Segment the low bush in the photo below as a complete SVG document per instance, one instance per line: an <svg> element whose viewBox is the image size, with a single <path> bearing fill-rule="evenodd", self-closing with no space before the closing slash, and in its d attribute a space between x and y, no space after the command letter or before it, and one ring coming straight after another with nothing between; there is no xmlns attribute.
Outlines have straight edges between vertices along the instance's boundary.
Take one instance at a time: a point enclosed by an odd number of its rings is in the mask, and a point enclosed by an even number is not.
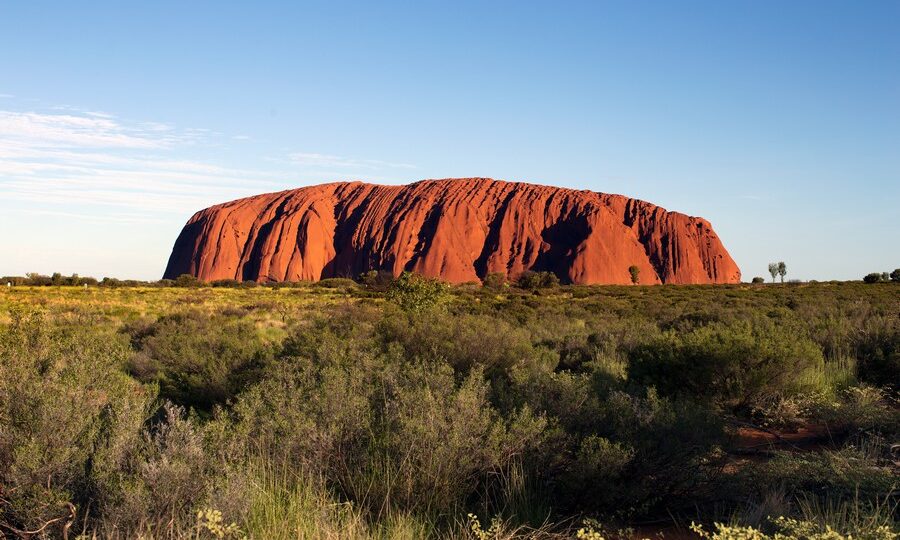
<svg viewBox="0 0 900 540"><path fill-rule="evenodd" d="M204 283L195 276L188 274L180 274L174 281L172 285L176 287L193 288L201 287Z"/></svg>
<svg viewBox="0 0 900 540"><path fill-rule="evenodd" d="M487 401L488 385L477 369L458 382L447 364L414 363L406 365L376 357L327 360L322 356L314 361L296 357L274 365L266 379L238 399L231 413L220 420L233 455L260 452L288 465L298 474L325 478L331 487L374 512L385 510L443 516L475 494L506 462L538 442L545 422L524 410L504 421Z"/></svg>
<svg viewBox="0 0 900 540"><path fill-rule="evenodd" d="M406 356L410 358L440 358L463 373L476 366L490 373L509 370L515 367L540 369L540 365L553 370L556 365L559 356L546 349L533 345L528 331L492 317L481 315L456 315L445 313L430 313L411 318L403 317L387 318L377 327L382 340L386 343L396 343L402 346Z"/></svg>
<svg viewBox="0 0 900 540"><path fill-rule="evenodd" d="M858 528L840 529L836 530L827 524L823 524L813 521L782 517L772 518L770 528L774 530L771 534L751 526L715 524L712 532L708 532L705 528L699 525L692 525L692 529L701 539L708 540L866 540L895 540L898 534L888 525L880 525Z"/></svg>
<svg viewBox="0 0 900 540"><path fill-rule="evenodd" d="M841 498L845 500L856 498L865 503L874 503L893 493L896 486L896 477L890 463L884 460L884 446L863 445L859 446L849 445L840 449L805 453L778 451L771 460L755 464L743 473L742 485L755 489L774 489L779 486L790 498L806 493L821 497Z"/></svg>
<svg viewBox="0 0 900 540"><path fill-rule="evenodd" d="M220 280L215 280L209 283L211 286L217 288L236 288L241 286L242 282L235 279L218 279Z"/></svg>
<svg viewBox="0 0 900 540"><path fill-rule="evenodd" d="M194 521L194 508L206 498L215 472L210 469L212 461L207 460L202 431L196 426L196 421L185 416L185 410L166 402L130 448L126 450L125 458L112 478L117 489L105 489L99 501L101 516L99 527L108 534L120 531L132 534L139 533L149 536L162 536L168 531L189 529Z"/></svg>
<svg viewBox="0 0 900 540"><path fill-rule="evenodd" d="M48 329L41 312L15 311L10 325L0 327L0 482L0 529L20 535L19 531L43 529L49 534L60 535L64 526L72 524L98 496L107 501L123 496L122 487L118 479L131 447L138 442L141 428L154 395L152 387L144 387L128 377L122 369L128 355L128 344L112 335L98 337L76 329Z"/></svg>
<svg viewBox="0 0 900 540"><path fill-rule="evenodd" d="M417 312L434 307L447 299L447 288L446 283L404 271L391 285L387 292L386 298L395 303L403 310L409 312Z"/></svg>
<svg viewBox="0 0 900 540"><path fill-rule="evenodd" d="M528 290L533 290L551 288L558 286L560 282L559 278L555 273L546 271L540 272L527 271L520 275L516 282L517 287Z"/></svg>
<svg viewBox="0 0 900 540"><path fill-rule="evenodd" d="M393 282L394 278L393 274L391 272L383 270L372 270L359 275L359 282L367 289L373 291L378 291L383 292L388 290Z"/></svg>
<svg viewBox="0 0 900 540"><path fill-rule="evenodd" d="M752 322L744 321L727 324L717 323L702 327L683 334L670 331L651 343L635 348L630 357L629 380L641 384L654 386L665 395L693 396L708 400L729 410L747 412L774 399L811 391L825 390L821 375L825 369L821 350L795 325L783 326L767 319L760 319Z"/></svg>
<svg viewBox="0 0 900 540"><path fill-rule="evenodd" d="M859 386L846 389L836 399L824 399L810 406L810 416L827 426L832 437L845 437L858 434L877 434L889 440L895 440L900 434L900 410L891 404L890 398L885 391L876 387Z"/></svg>
<svg viewBox="0 0 900 540"><path fill-rule="evenodd" d="M896 315L872 317L856 336L855 343L859 380L891 389L896 392L900 389L900 338L900 319Z"/></svg>
<svg viewBox="0 0 900 540"><path fill-rule="evenodd" d="M239 390L257 379L259 371L273 355L273 349L262 340L254 324L248 320L219 315L209 315L200 311L188 311L164 316L147 326L129 328L136 353L129 362L129 372L144 382L152 382L159 385L160 396L182 406L208 411L216 404L222 404L236 395Z"/></svg>
<svg viewBox="0 0 900 540"><path fill-rule="evenodd" d="M508 285L507 278L505 273L497 272L492 273L488 273L485 277L482 283L483 287L493 289L501 289Z"/></svg>
<svg viewBox="0 0 900 540"><path fill-rule="evenodd" d="M314 283L317 287L329 289L354 289L358 287L358 283L351 279L347 278L326 278Z"/></svg>

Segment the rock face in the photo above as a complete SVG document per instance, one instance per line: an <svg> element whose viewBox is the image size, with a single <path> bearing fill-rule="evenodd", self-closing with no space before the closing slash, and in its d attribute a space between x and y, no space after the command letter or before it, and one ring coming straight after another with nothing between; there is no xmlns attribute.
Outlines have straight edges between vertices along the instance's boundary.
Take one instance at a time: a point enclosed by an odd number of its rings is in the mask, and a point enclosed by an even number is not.
<svg viewBox="0 0 900 540"><path fill-rule="evenodd" d="M186 224L174 246L164 277L173 278L186 273L207 281L222 279L269 281L317 280L330 277L354 277L368 270L410 271L452 282L476 281L495 271L513 278L528 270L555 272L563 282L582 284L631 284L628 267L637 265L641 284L675 283L688 284L740 282L740 271L706 220L664 210L656 205L622 196L481 178L420 181L406 186L373 185L359 182L333 183L255 196L218 205L197 212Z"/></svg>

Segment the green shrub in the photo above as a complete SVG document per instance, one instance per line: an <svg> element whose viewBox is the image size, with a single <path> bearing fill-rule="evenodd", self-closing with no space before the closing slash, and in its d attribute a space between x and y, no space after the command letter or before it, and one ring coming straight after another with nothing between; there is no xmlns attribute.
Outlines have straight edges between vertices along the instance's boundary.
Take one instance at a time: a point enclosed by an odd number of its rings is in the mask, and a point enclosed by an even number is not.
<svg viewBox="0 0 900 540"><path fill-rule="evenodd" d="M821 350L795 327L786 327L765 319L752 322L745 321L729 324L716 323L681 334L671 331L649 344L637 347L632 353L628 379L641 384L656 386L664 395L678 395L702 398L732 410L745 412L779 397L789 396L808 391L823 390L821 377L824 363Z"/></svg>
<svg viewBox="0 0 900 540"><path fill-rule="evenodd" d="M235 319L220 315L210 315L197 311L188 311L164 316L147 327L130 328L136 353L129 363L129 371L142 381L158 383L160 390L160 396L181 405L207 411L214 405L223 403L235 396L240 389L257 378L259 370L271 357L272 349L261 338L254 324L247 319Z"/></svg>
<svg viewBox="0 0 900 540"><path fill-rule="evenodd" d="M509 391L524 401L530 409L545 416L553 427L547 434L544 444L529 456L533 484L554 486L547 497L558 511L569 513L583 512L608 514L620 518L648 514L665 504L679 505L675 493L700 492L718 470L711 453L724 439L722 423L714 414L697 405L660 397L651 391L639 396L598 385L591 373L552 373L532 374Z"/></svg>
<svg viewBox="0 0 900 540"><path fill-rule="evenodd" d="M773 489L780 486L789 496L796 496L804 493L813 494L818 497L835 497L847 500L855 497L864 502L873 503L892 493L896 485L895 475L890 465L882 460L880 450L869 447L848 446L840 449L801 453L784 451L777 452L771 460L757 463L744 472L743 485L756 489Z"/></svg>
<svg viewBox="0 0 900 540"><path fill-rule="evenodd" d="M408 272L403 272L391 285L387 293L387 298L398 305L403 310L409 312L418 312L435 306L447 299L447 285L439 281Z"/></svg>
<svg viewBox="0 0 900 540"><path fill-rule="evenodd" d="M241 286L242 282L238 280L234 279L218 279L220 280L215 280L210 283L211 287L232 288L236 288Z"/></svg>
<svg viewBox="0 0 900 540"><path fill-rule="evenodd" d="M377 536L363 512L353 503L339 500L316 478L297 475L281 464L262 458L254 458L243 466L231 472L223 486L213 496L209 506L222 511L222 523L236 523L240 531L250 538L280 539L285 538L332 538L366 540ZM405 516L393 516L382 521L390 524L383 538L425 538L429 531L425 525ZM392 536L408 526L415 534ZM235 538L241 538L244 534L236 534Z"/></svg>
<svg viewBox="0 0 900 540"><path fill-rule="evenodd" d="M620 443L615 443L606 438L595 435L590 435L581 440L577 448L572 465L570 482L581 484L577 486L569 486L582 491L589 491L603 498L613 495L614 486L620 484L635 456L635 449Z"/></svg>
<svg viewBox="0 0 900 540"><path fill-rule="evenodd" d="M118 490L104 490L104 496L99 500L102 516L97 525L99 529L109 533L119 532L139 537L143 533L149 536L161 536L172 530L186 530L194 523L194 507L205 498L214 477L210 462L207 458L201 431L195 425L195 421L185 416L184 410L166 403L159 412L159 418L143 431L140 439L130 448L115 477Z"/></svg>
<svg viewBox="0 0 900 540"><path fill-rule="evenodd" d="M228 420L230 445L250 444L252 448L238 449L238 453L260 450L294 467L299 473L324 477L344 495L374 511L385 508L427 514L443 514L477 493L479 486L491 479L490 475L539 440L544 422L524 410L503 420L487 401L488 386L477 369L459 382L448 365L412 364L402 366L395 357L389 362L372 357L350 361L340 358L312 361L296 357L273 365L269 375L255 388L240 396Z"/></svg>
<svg viewBox="0 0 900 540"><path fill-rule="evenodd" d="M807 530L824 532L830 529L850 538L880 540L889 538L896 540L900 535L900 528L896 520L897 501L896 494L888 494L882 499L871 501L862 501L856 494L852 498L836 497L819 497L804 495L796 500L796 513L800 522L805 523Z"/></svg>
<svg viewBox="0 0 900 540"><path fill-rule="evenodd" d="M399 509L442 515L460 505L515 457L539 442L545 423L525 410L502 420L487 401L488 387L479 370L474 370L458 384L455 380L453 370L447 365L430 365L410 366L397 378L392 396L379 420L384 438L378 441L375 455L368 461L362 481L357 487L358 496L365 493L377 507L387 504Z"/></svg>
<svg viewBox="0 0 900 540"><path fill-rule="evenodd" d="M828 427L831 434L836 437L862 433L879 433L890 441L900 435L900 411L890 403L885 391L874 387L859 386L846 389L835 399L826 399L812 405L811 416Z"/></svg>
<svg viewBox="0 0 900 540"><path fill-rule="evenodd" d="M488 273L485 277L482 284L485 288L496 289L501 289L509 284L507 282L506 274L501 272L495 272L493 273Z"/></svg>
<svg viewBox="0 0 900 540"><path fill-rule="evenodd" d="M817 522L783 517L778 517L771 520L771 524L775 531L772 535L750 526L715 524L712 532L706 531L702 526L693 524L691 528L701 539L708 540L854 540L895 540L898 534L885 524L868 528L844 530L836 530L827 525L823 525Z"/></svg>
<svg viewBox="0 0 900 540"><path fill-rule="evenodd" d="M153 394L152 388L143 387L125 375L121 368L129 355L128 345L114 335L97 336L79 329L49 328L41 313L15 311L10 325L0 328L0 485L0 529L34 530L52 521L48 534L59 534L71 511L69 504L80 511L98 494L118 491L115 479L126 458L128 449L136 443Z"/></svg>
<svg viewBox="0 0 900 540"><path fill-rule="evenodd" d="M440 358L462 372L466 372L473 367L478 366L491 373L508 370L516 366L529 369L544 366L552 369L556 365L558 357L550 351L533 345L527 330L489 316L477 315L454 315L446 313L429 313L415 318L388 318L379 325L379 332L384 342L397 343L403 347L406 356L410 358Z"/></svg>
<svg viewBox="0 0 900 540"><path fill-rule="evenodd" d="M882 273L877 272L873 272L868 274L863 277L863 281L868 284L881 282L884 281Z"/></svg>
<svg viewBox="0 0 900 540"><path fill-rule="evenodd" d="M193 288L199 287L203 285L203 282L198 279L197 277L190 274L180 274L174 281L174 286L178 287Z"/></svg>
<svg viewBox="0 0 900 540"><path fill-rule="evenodd" d="M527 271L520 275L516 282L517 286L523 289L529 290L533 290L551 288L558 286L560 281L556 273L544 271L541 272Z"/></svg>
<svg viewBox="0 0 900 540"><path fill-rule="evenodd" d="M639 280L640 268L635 265L630 265L628 270L632 284L638 284Z"/></svg>
<svg viewBox="0 0 900 540"><path fill-rule="evenodd" d="M658 396L651 390L644 395L634 395L619 391L612 393L601 405L601 411L594 428L596 434L621 445L633 453L623 474L615 483L594 486L581 504L591 500L597 501L609 512L624 516L631 514L644 514L663 505L678 506L677 493L693 492L698 495L710 486L710 479L717 474L719 465L712 451L725 440L721 420L707 409L687 401L673 400Z"/></svg>
<svg viewBox="0 0 900 540"><path fill-rule="evenodd" d="M859 379L869 383L898 390L898 381L900 381L900 320L895 315L872 317L856 337L855 344Z"/></svg>
<svg viewBox="0 0 900 540"><path fill-rule="evenodd" d="M354 289L358 287L358 285L354 280L347 278L326 278L318 281L315 285L318 287L330 289Z"/></svg>
<svg viewBox="0 0 900 540"><path fill-rule="evenodd" d="M393 275L391 272L383 270L371 270L359 275L359 281L368 289L374 291L379 291L383 292L389 289L394 279Z"/></svg>

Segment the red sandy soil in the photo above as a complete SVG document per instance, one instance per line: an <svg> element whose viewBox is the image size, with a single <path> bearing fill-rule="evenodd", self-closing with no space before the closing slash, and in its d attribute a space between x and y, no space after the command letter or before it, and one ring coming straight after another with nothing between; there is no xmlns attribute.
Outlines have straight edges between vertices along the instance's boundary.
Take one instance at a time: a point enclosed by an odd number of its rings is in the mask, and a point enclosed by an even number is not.
<svg viewBox="0 0 900 540"><path fill-rule="evenodd" d="M827 430L824 426L812 425L800 426L796 431L765 430L749 427L742 427L738 429L736 435L737 441L736 448L740 450L766 449L805 450L818 450L829 441L829 435Z"/></svg>

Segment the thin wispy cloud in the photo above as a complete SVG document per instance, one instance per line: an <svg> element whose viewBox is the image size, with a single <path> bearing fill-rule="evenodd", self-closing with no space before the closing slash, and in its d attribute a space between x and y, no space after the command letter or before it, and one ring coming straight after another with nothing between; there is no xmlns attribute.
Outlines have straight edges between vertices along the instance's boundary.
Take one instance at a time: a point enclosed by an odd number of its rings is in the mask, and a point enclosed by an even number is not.
<svg viewBox="0 0 900 540"><path fill-rule="evenodd" d="M23 112L0 110L0 184L5 200L26 203L28 211L77 219L126 223L156 223L161 215L184 214L212 204L260 192L283 188L276 173L231 168L198 160L180 158L179 151L183 146L201 143L216 133L202 128L180 130L161 122L126 123L109 114L90 111L77 112L67 108L64 113Z"/></svg>
<svg viewBox="0 0 900 540"><path fill-rule="evenodd" d="M157 122L144 122L139 124L139 126L149 131L154 132L166 132L171 131L175 128L168 124Z"/></svg>
<svg viewBox="0 0 900 540"><path fill-rule="evenodd" d="M86 115L25 113L0 111L0 141L10 141L42 147L66 147L123 148L162 148L170 143L164 139L147 137L140 131L127 129L111 119Z"/></svg>
<svg viewBox="0 0 900 540"><path fill-rule="evenodd" d="M320 153L295 152L272 162L273 167L262 170L235 168L188 157L198 150L219 153L231 141L251 140L247 135L226 136L219 132L203 128L179 128L169 123L149 120L129 122L109 113L59 105L48 112L0 110L0 186L9 211L102 223L147 224L167 222L213 204L255 194L311 183L351 179L382 180L399 170L416 168L411 164L339 156Z"/></svg>
<svg viewBox="0 0 900 540"><path fill-rule="evenodd" d="M106 214L91 214L72 212L35 209L29 209L24 211L25 214L39 216L50 216L68 218L100 223L135 224L162 224L166 220L159 218L151 217L141 214L130 214L121 212Z"/></svg>

